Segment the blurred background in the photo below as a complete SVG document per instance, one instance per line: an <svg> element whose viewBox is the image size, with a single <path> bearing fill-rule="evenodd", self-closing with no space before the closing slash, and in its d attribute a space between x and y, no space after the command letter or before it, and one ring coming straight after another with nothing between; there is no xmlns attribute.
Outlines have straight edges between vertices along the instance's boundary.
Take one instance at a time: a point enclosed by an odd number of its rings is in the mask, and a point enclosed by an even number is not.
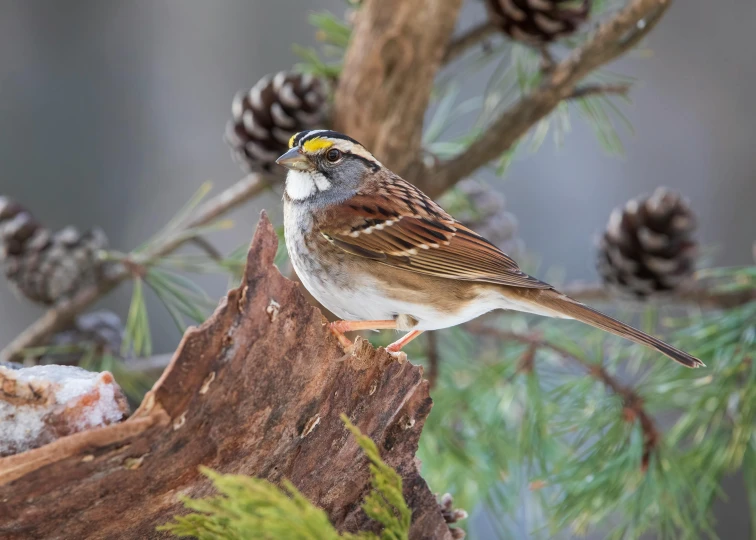
<svg viewBox="0 0 756 540"><path fill-rule="evenodd" d="M198 0L67 1L3 0L0 11L0 192L27 206L41 222L54 229L72 224L84 230L98 225L106 231L112 248L127 251L148 238L184 204L203 182L212 181L219 190L242 177L222 138L234 93L255 83L262 75L288 68L297 61L290 45L314 43L313 30L306 21L309 12L327 9L339 14L347 9L343 0L296 1ZM756 236L756 153L753 149L756 132L752 95L756 94L756 66L750 41L756 26L756 3L750 0L677 2L647 42L652 55L630 55L612 68L639 79L630 94L634 105L625 109L636 133L623 132L626 155L620 158L603 152L590 128L576 119L563 147L548 142L535 154L521 154L503 180L485 172L480 175L506 196L508 209L520 219L520 234L529 249L540 256L544 268L560 267L568 280L596 281L594 241L615 206L662 184L686 194L699 218L699 238L704 246L716 247L711 265L734 265L751 263L751 246ZM280 192L259 199L234 214L235 229L212 237L218 247L227 252L250 239L261 208L268 209L275 224L281 224ZM4 345L42 313L42 309L18 299L3 281L0 285L0 342ZM165 310L152 297L149 304L156 352L171 352L180 336ZM735 539L724 527L746 531L748 516L736 491L719 509L719 533ZM127 285L102 302L125 318L131 291ZM214 298L225 294L226 279L199 278ZM468 26L483 19L481 6L467 6L459 25ZM471 78L462 97L482 92L486 73Z"/></svg>

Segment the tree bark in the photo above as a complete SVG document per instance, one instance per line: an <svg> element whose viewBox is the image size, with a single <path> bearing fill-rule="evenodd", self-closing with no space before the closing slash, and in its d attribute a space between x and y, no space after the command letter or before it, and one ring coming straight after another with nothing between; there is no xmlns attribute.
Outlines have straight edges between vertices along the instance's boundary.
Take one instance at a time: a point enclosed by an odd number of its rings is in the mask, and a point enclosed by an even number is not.
<svg viewBox="0 0 756 540"><path fill-rule="evenodd" d="M462 4L462 0L365 0L358 13L335 97L334 124L336 129L357 139L389 168L410 180L422 161L422 128L435 77L442 62Z"/></svg>
<svg viewBox="0 0 756 540"><path fill-rule="evenodd" d="M243 285L229 292L212 317L200 327L188 330L166 371L131 418L122 423L65 437L40 448L0 459L0 537L7 539L36 538L155 538L165 534L154 530L183 510L178 496L202 497L213 490L208 480L197 472L200 464L222 472L252 475L276 482L287 477L312 501L326 510L338 530L353 531L376 528L359 507L369 488L368 462L338 417L342 412L375 441L385 461L402 475L405 497L413 512L411 538L451 538L435 499L419 474L414 456L422 428L432 404L421 369L358 340L355 354L346 356L324 325L320 312L308 304L296 285L282 276L273 264L278 239L264 214L249 252Z"/></svg>

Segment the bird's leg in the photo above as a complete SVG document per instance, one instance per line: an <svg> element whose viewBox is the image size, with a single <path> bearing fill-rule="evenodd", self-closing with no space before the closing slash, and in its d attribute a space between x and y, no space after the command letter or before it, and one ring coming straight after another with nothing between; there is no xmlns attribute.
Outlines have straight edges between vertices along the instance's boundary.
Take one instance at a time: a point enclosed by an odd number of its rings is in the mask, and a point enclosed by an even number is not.
<svg viewBox="0 0 756 540"><path fill-rule="evenodd" d="M329 331L335 336L345 350L352 346L352 342L344 335L344 332L358 330L364 330L395 329L397 324L395 320L354 321L339 320L329 323Z"/></svg>
<svg viewBox="0 0 756 540"><path fill-rule="evenodd" d="M379 320L357 321L350 321L340 320L329 323L329 327L332 329L340 332L344 332L358 330L369 330L392 329L396 329L397 324L395 320Z"/></svg>
<svg viewBox="0 0 756 540"><path fill-rule="evenodd" d="M393 353L400 351L403 347L422 333L424 331L416 330L412 330L406 334L401 338L388 346L386 350Z"/></svg>

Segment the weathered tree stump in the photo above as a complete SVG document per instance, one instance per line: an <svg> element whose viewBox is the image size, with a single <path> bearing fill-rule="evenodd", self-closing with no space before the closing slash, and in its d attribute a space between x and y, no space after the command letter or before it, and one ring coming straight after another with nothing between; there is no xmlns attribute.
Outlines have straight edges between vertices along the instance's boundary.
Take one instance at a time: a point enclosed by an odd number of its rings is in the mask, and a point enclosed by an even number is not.
<svg viewBox="0 0 756 540"><path fill-rule="evenodd" d="M338 417L342 412L377 443L386 462L402 474L404 494L413 512L411 538L451 538L435 499L418 472L414 456L423 424L431 408L427 381L423 381L422 370L358 339L355 355L345 355L323 323L322 314L308 303L295 284L282 276L273 264L278 239L264 213L249 251L243 285L231 291L204 325L187 331L168 368L132 417L121 423L68 436L40 448L0 459L0 537L9 539L32 538L158 538L155 528L183 510L178 495L198 497L212 493L212 485L197 471L200 464L222 472L252 475L276 482L287 477L312 501L326 510L338 529L353 531L376 528L359 507L369 488L368 462Z"/></svg>

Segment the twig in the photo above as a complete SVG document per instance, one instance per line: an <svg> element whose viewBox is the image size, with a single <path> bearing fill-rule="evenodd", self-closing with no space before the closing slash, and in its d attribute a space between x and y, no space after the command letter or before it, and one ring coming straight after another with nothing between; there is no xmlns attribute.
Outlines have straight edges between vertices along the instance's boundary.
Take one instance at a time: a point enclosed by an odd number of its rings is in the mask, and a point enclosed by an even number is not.
<svg viewBox="0 0 756 540"><path fill-rule="evenodd" d="M603 366L573 355L567 350L542 338L535 334L526 334L494 328L478 323L469 323L464 326L469 331L477 335L494 337L503 341L516 341L529 346L528 352L538 348L546 348L558 354L564 359L577 364L591 376L600 382L613 393L622 399L626 418L631 421L637 419L640 424L644 439L644 446L641 464L641 468L645 471L648 466L650 458L660 439L660 434L653 419L645 409L642 398L630 386L624 385L607 372Z"/></svg>
<svg viewBox="0 0 756 540"><path fill-rule="evenodd" d="M572 52L569 56L554 66L540 87L531 92L493 121L485 130L467 149L457 156L444 161L417 176L417 181L421 188L433 196L438 195L485 164L495 159L508 149L534 125L554 110L562 100L570 98L581 80L594 70L616 58L628 50L653 29L671 4L671 0L629 0L626 6L600 25L586 43Z"/></svg>
<svg viewBox="0 0 756 540"><path fill-rule="evenodd" d="M173 356L172 352L171 354L154 355L153 357L130 359L123 364L125 371L131 373L151 376L155 378L159 377L170 363Z"/></svg>
<svg viewBox="0 0 756 540"><path fill-rule="evenodd" d="M605 95L609 94L622 95L626 95L629 91L632 85L628 84L596 84L594 85L588 85L575 89L567 99L578 99L594 95Z"/></svg>
<svg viewBox="0 0 756 540"><path fill-rule="evenodd" d="M68 302L50 309L39 319L27 328L0 352L0 361L5 362L15 360L23 349L42 344L53 334L66 328L75 317L93 303L113 290L123 281L130 279L131 271L122 264L117 266L99 283L82 290ZM155 244L138 257L139 264L147 265L163 257L194 238L185 234L185 231L206 225L260 193L269 186L269 179L259 174L251 174L206 202L197 211L195 216L169 237Z"/></svg>
<svg viewBox="0 0 756 540"><path fill-rule="evenodd" d="M691 288L678 291L662 297L666 304L692 304L709 308L730 309L756 300L756 289L748 289L731 292L719 292L700 285ZM559 289L567 295L584 302L621 301L625 299L615 295L608 289L599 284L586 284L576 283Z"/></svg>
<svg viewBox="0 0 756 540"><path fill-rule="evenodd" d="M195 244L198 248L204 251L209 257L215 261L222 261L224 258L221 252L214 246L205 238L201 236L198 236L191 239L191 243Z"/></svg>
<svg viewBox="0 0 756 540"><path fill-rule="evenodd" d="M470 29L452 40L445 53L442 63L446 64L451 62L463 54L469 49L477 45L493 34L497 32L497 27L489 20Z"/></svg>
<svg viewBox="0 0 756 540"><path fill-rule="evenodd" d="M430 331L432 332L427 332L427 350L428 370L428 374L427 378L431 389L434 388L437 382L439 373L439 364L438 341L437 343L438 336L436 332Z"/></svg>

